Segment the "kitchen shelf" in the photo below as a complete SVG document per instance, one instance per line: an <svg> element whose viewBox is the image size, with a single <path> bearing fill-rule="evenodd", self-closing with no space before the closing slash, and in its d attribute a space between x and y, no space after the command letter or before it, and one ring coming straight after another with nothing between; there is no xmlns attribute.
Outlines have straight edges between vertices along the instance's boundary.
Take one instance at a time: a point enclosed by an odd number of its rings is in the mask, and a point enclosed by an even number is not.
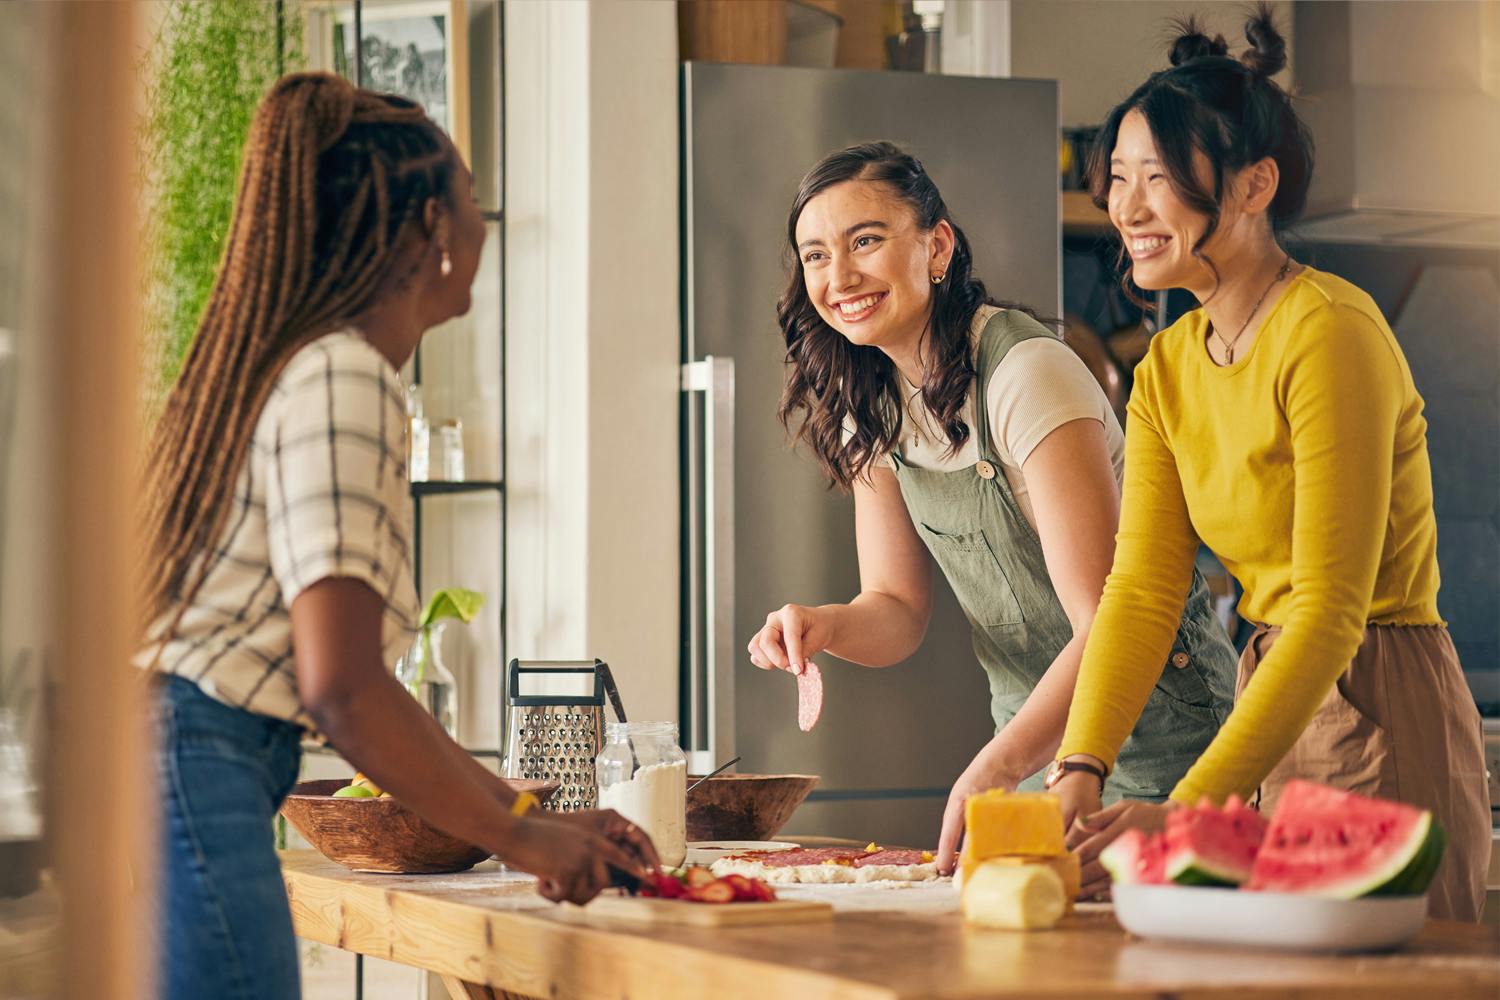
<svg viewBox="0 0 1500 1000"><path fill-rule="evenodd" d="M503 492L503 483L499 481L479 481L420 481L410 483L412 497L489 492Z"/></svg>

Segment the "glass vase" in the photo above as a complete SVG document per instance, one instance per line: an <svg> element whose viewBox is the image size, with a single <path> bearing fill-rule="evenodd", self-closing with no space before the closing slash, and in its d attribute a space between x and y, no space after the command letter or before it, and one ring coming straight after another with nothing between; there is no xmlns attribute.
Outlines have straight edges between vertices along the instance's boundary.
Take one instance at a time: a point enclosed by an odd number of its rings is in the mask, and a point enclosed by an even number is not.
<svg viewBox="0 0 1500 1000"><path fill-rule="evenodd" d="M442 659L443 635L448 622L438 622L420 629L411 647L396 665L396 677L408 691L439 723L448 735L457 741L457 722L459 714L459 697L456 679Z"/></svg>

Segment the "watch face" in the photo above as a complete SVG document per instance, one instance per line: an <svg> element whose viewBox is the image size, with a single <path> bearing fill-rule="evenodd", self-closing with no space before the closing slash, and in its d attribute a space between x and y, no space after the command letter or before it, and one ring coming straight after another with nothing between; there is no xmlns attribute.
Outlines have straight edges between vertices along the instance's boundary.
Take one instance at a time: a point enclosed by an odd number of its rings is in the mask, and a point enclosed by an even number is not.
<svg viewBox="0 0 1500 1000"><path fill-rule="evenodd" d="M1054 760L1048 767L1044 777L1044 787L1049 788L1053 787L1060 778L1064 772L1059 761Z"/></svg>

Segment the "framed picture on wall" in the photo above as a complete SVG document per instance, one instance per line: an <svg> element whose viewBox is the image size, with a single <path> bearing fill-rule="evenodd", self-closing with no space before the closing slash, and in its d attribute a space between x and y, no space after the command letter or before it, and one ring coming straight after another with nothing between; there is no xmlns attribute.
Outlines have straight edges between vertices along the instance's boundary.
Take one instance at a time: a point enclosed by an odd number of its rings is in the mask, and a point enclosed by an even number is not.
<svg viewBox="0 0 1500 1000"><path fill-rule="evenodd" d="M467 0L363 0L359 10L360 54L355 53L355 2L315 2L304 4L308 68L329 70L356 81L356 57L363 71L362 82L366 88L400 95L421 103L433 120L448 133L467 163L470 156L469 123L469 68Z"/></svg>

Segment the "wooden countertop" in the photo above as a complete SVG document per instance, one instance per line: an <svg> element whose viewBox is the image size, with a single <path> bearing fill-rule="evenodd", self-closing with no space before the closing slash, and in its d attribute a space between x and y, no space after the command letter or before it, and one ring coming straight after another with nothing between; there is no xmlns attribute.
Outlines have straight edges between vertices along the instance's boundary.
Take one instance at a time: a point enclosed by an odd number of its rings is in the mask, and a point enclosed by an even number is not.
<svg viewBox="0 0 1500 1000"><path fill-rule="evenodd" d="M890 891L890 911L839 911L828 923L724 929L642 927L547 903L535 895L533 881L491 869L453 875L401 876L352 873L312 851L284 852L281 859L297 936L443 974L456 996L492 996L485 988L534 997L745 998L982 998L1045 994L1049 997L1357 997L1436 996L1493 1000L1500 992L1500 952L1495 929L1434 921L1414 943L1396 954L1329 957L1156 943L1132 939L1121 931L1108 906L1086 907L1056 931L1026 934L966 927L957 913L900 912L902 891Z"/></svg>

